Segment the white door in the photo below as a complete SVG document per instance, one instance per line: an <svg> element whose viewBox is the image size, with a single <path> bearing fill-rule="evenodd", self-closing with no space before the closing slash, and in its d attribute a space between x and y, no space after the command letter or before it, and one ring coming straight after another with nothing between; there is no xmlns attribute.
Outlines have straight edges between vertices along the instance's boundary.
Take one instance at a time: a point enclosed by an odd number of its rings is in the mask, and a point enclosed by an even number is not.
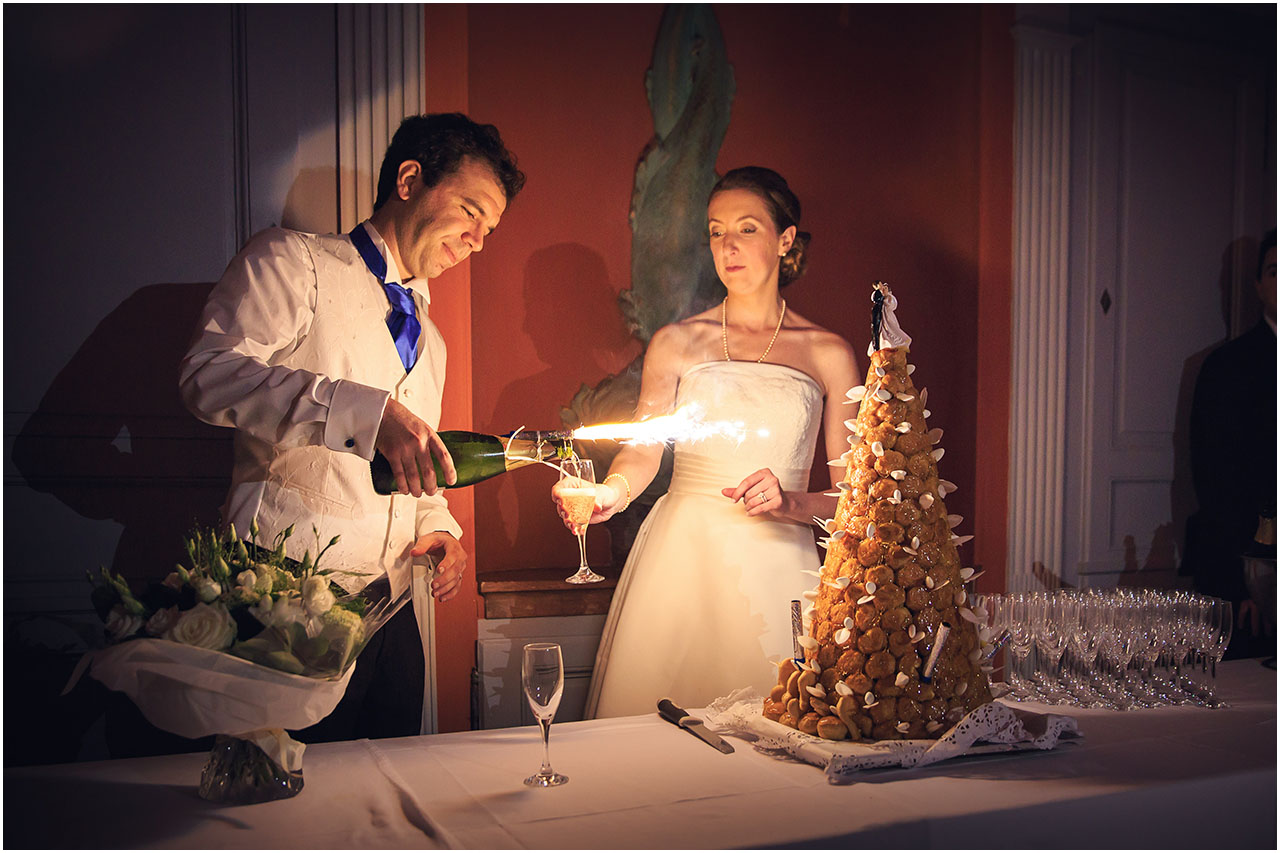
<svg viewBox="0 0 1280 853"><path fill-rule="evenodd" d="M1203 357L1231 334L1242 332L1241 297L1253 281L1257 237L1275 222L1267 181L1274 185L1274 161L1264 153L1270 134L1261 74L1230 54L1191 44L1101 25L1074 57L1075 100L1072 108L1071 253L1068 321L1066 479L1063 581L1088 586L1124 584L1165 585L1172 582L1180 559L1186 516L1195 509L1186 456L1186 426L1193 384Z"/></svg>

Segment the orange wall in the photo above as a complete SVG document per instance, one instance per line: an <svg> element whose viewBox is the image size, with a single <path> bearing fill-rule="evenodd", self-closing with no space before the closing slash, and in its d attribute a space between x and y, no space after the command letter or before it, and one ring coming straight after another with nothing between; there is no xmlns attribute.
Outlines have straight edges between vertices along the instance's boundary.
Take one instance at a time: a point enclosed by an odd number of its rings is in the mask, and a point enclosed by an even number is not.
<svg viewBox="0 0 1280 853"><path fill-rule="evenodd" d="M786 293L793 307L848 338L862 357L869 337L870 283L883 278L894 286L920 384L929 387L933 425L944 428L942 475L962 486L948 506L967 518L960 532L982 534L962 555L992 569L982 588L1002 587L1006 498L1009 309L1012 200L1013 6L715 6L737 83L732 120L718 160L718 171L755 163L783 172L805 205L803 227L813 234L809 272ZM428 6L428 17L460 27L466 65L448 73L465 81L465 107L475 119L497 124L530 178L482 254L470 262L471 412L474 428L494 432L560 425L559 412L583 382L591 386L625 366L641 349L624 328L614 300L629 285L630 233L627 216L636 160L654 131L643 87L663 6ZM549 505L552 471L534 468L474 487L474 564L487 569L573 565L577 549ZM593 562L607 561L607 533L588 537ZM458 662L472 658L458 637ZM445 423L461 424L446 402ZM442 686L442 722L451 697ZM465 350L451 337L453 360Z"/></svg>
<svg viewBox="0 0 1280 853"><path fill-rule="evenodd" d="M981 109L982 132L979 156L980 182L978 327L982 332L977 345L978 362L985 368L978 372L977 397L983 404L977 409L977 434L983 437L975 449L977 479L975 488L974 541L974 562L988 570L975 586L982 592L1004 591L1006 580L1011 343L1011 319L1013 244L1013 155L1014 51L1010 31L1013 21L1013 6L986 6L982 10Z"/></svg>
<svg viewBox="0 0 1280 853"><path fill-rule="evenodd" d="M1005 280L989 313L997 322L1007 314L1008 236L1011 228L1012 10L971 6L750 6L715 7L737 82L732 121L717 164L720 171L753 162L770 166L785 174L804 204L804 227L813 233L810 272L786 294L796 309L846 336L861 354L869 337L870 283L882 277L896 287L904 325L915 338L916 379L930 387L934 422L946 431L943 474L963 487L950 503L972 523L977 492L1003 494L1004 470L988 457L978 477L977 427L980 284ZM476 428L497 431L521 426L558 426L560 409L583 382L591 385L623 367L639 350L622 325L614 300L629 283L630 237L627 216L636 159L653 132L643 86L662 6L476 6L469 7L469 104L474 117L498 124L530 178L484 254L472 262L474 411ZM488 568L571 564L576 552L545 498L552 472L539 469L476 487L477 559ZM984 396L1007 409L1007 379L999 368L985 377ZM598 533L592 555L605 560L605 533ZM1007 317L995 333L1007 337Z"/></svg>
<svg viewBox="0 0 1280 853"><path fill-rule="evenodd" d="M436 673L437 687L437 727L439 731L458 731L470 729L470 675L475 665L476 619L482 606L475 583L463 583L456 598L435 608L437 647ZM473 365L469 357L474 330L472 322L472 267L464 262L432 282L431 316L447 342L449 354L442 405L441 429L470 429L472 421ZM427 112L468 111L467 45L466 7L456 5L426 6L425 23L424 77ZM471 578L476 564L476 521L473 489L460 489L448 494L449 508L465 532L462 541L468 553Z"/></svg>
<svg viewBox="0 0 1280 853"><path fill-rule="evenodd" d="M560 428L559 412L583 383L594 386L600 379L625 367L641 350L628 335L616 306L616 295L630 285L630 237L628 214L635 162L653 131L643 86L662 6L470 6L472 116L498 125L529 178L483 255L474 261L474 405L476 428L498 432L521 427ZM566 566L577 561L576 541L562 528L547 494L556 473L546 468L522 471L474 489L480 524L479 559L488 568ZM592 562L608 562L607 535L601 528L587 537Z"/></svg>

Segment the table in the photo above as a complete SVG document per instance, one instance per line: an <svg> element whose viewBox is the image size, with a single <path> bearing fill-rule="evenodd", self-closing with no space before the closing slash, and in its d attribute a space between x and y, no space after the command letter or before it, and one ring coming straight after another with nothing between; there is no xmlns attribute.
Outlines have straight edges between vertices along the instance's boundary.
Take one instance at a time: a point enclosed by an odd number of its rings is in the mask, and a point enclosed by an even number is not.
<svg viewBox="0 0 1280 853"><path fill-rule="evenodd" d="M853 785L829 785L819 768L764 756L735 738L736 753L725 756L653 715L552 726L551 763L572 781L558 789L529 790L520 783L541 761L541 745L535 727L312 746L305 755L305 791L294 799L237 808L205 803L194 792L205 756L189 755L5 770L5 847L392 848L446 846L479 848L970 847L1276 847L1276 674L1253 661L1235 661L1220 667L1220 691L1232 707L1214 710L1183 706L1124 712L1054 708L1078 717L1085 739L1049 752L978 756L920 768L871 771Z"/></svg>

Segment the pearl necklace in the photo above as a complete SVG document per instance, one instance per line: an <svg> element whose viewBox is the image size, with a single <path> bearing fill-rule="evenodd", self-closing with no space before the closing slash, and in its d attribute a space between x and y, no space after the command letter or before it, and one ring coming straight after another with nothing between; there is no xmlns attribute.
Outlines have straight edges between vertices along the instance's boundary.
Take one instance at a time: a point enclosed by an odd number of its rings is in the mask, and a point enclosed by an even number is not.
<svg viewBox="0 0 1280 853"><path fill-rule="evenodd" d="M769 342L764 351L756 361L761 364L769 353L777 338L783 325L786 311L786 302L783 298L781 311L778 323ZM727 341L727 296L722 303L722 341L724 360L731 361Z"/></svg>

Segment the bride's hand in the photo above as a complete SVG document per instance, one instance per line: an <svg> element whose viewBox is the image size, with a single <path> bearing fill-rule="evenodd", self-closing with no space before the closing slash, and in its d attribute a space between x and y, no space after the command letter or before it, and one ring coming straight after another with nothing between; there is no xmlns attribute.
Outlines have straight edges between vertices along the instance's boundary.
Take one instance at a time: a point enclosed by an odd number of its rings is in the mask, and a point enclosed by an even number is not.
<svg viewBox="0 0 1280 853"><path fill-rule="evenodd" d="M591 524L600 523L612 517L622 508L626 499L624 492L617 487L607 483L596 484L596 506L590 521Z"/></svg>
<svg viewBox="0 0 1280 853"><path fill-rule="evenodd" d="M594 524L602 522L612 517L617 511L623 500L622 496L611 486L607 484L593 484L595 493L595 504L588 524ZM562 480L554 484L551 491L558 513L565 525L572 533L577 534L576 526L570 522L561 496L559 492L564 481Z"/></svg>
<svg viewBox="0 0 1280 853"><path fill-rule="evenodd" d="M722 494L734 501L742 501L750 517L767 513L776 514L783 510L789 503L790 497L783 489L778 479L769 468L765 468L752 473L741 481L736 488L722 488Z"/></svg>

